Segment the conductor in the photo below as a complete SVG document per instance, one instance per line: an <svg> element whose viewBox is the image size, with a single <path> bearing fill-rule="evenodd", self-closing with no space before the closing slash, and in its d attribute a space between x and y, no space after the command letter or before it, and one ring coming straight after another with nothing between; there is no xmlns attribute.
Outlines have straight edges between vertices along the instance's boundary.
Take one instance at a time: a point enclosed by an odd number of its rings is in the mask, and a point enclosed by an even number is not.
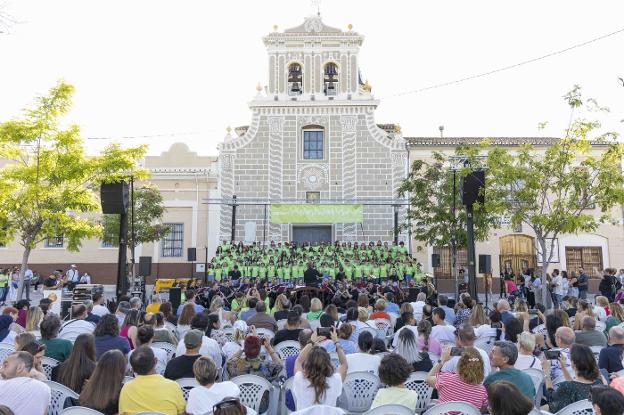
<svg viewBox="0 0 624 415"><path fill-rule="evenodd" d="M318 270L314 268L314 264L311 262L308 263L308 268L304 273L304 282L306 286L317 287L318 289L319 283L319 279L322 275L318 272Z"/></svg>

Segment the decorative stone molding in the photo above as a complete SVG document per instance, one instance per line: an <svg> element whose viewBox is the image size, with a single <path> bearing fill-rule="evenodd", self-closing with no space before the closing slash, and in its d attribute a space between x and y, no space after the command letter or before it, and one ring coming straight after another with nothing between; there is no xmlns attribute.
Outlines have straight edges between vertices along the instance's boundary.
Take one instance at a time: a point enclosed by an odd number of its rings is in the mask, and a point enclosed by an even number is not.
<svg viewBox="0 0 624 415"><path fill-rule="evenodd" d="M303 116L299 117L298 121L300 126L313 125L317 125L326 126L328 122L327 116L308 115L310 116Z"/></svg>
<svg viewBox="0 0 624 415"><path fill-rule="evenodd" d="M356 131L357 123L357 116L342 116L340 120L341 122L342 130L346 132L352 132Z"/></svg>
<svg viewBox="0 0 624 415"><path fill-rule="evenodd" d="M280 133L282 130L284 118L280 116L272 116L268 118L269 132L272 133Z"/></svg>
<svg viewBox="0 0 624 415"><path fill-rule="evenodd" d="M315 191L320 189L328 183L329 168L327 164L315 164L311 165L300 165L297 174L298 178L298 182L302 184L305 190L311 191Z"/></svg>

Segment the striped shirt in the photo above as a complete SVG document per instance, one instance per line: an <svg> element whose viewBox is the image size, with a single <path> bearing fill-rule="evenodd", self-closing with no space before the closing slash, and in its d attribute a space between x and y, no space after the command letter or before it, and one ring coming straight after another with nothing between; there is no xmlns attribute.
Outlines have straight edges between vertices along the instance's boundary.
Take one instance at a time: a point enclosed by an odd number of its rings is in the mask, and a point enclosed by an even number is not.
<svg viewBox="0 0 624 415"><path fill-rule="evenodd" d="M457 373L451 372L447 373L438 373L435 387L438 391L440 403L451 401L460 401L469 403L480 409L487 406L487 392L485 386L482 384L475 385L464 382Z"/></svg>

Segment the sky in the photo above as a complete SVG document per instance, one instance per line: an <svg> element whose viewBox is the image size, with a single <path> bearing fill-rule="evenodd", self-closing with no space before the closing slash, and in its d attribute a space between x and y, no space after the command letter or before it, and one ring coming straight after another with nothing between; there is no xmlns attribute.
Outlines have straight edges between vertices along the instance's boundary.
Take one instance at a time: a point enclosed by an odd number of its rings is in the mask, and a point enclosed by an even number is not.
<svg viewBox="0 0 624 415"><path fill-rule="evenodd" d="M80 126L90 152L95 152L114 139L128 145L149 143L151 154L158 154L177 141L186 142L191 149L203 155L217 155L216 146L224 138L226 128L249 124L251 117L247 102L254 97L257 83L268 84L267 57L262 38L277 24L280 30L298 25L317 9L307 0L105 0L2 0L3 10L18 21L7 34L0 34L0 122L14 117L62 78L76 87L74 108L68 118ZM517 1L323 0L320 7L324 24L345 29L349 23L365 38L360 54L360 70L381 102L375 115L378 123L400 123L404 136L438 136L440 124L445 126L444 136L560 136L569 121L569 109L561 98L575 84L581 85L584 96L596 98L600 104L611 108L611 113L601 116L604 130L624 132L624 86L617 79L624 76L624 32L574 50L489 76L413 94L399 94L485 72L541 56L623 29L624 1L531 0ZM539 131L537 123L549 121L547 128Z"/></svg>

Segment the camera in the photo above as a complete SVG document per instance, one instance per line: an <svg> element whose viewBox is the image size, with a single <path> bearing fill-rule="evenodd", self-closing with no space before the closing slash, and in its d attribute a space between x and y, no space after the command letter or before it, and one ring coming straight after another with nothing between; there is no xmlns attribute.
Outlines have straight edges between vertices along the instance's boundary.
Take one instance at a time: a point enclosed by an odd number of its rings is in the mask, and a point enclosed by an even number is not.
<svg viewBox="0 0 624 415"><path fill-rule="evenodd" d="M502 329L502 322L495 322L491 323L491 328L498 329Z"/></svg>
<svg viewBox="0 0 624 415"><path fill-rule="evenodd" d="M465 349L462 347L452 347L451 349L450 356L461 356Z"/></svg>
<svg viewBox="0 0 624 415"><path fill-rule="evenodd" d="M560 355L561 355L561 351L557 350L547 350L543 352L545 353L544 354L547 360L554 360L559 359Z"/></svg>

